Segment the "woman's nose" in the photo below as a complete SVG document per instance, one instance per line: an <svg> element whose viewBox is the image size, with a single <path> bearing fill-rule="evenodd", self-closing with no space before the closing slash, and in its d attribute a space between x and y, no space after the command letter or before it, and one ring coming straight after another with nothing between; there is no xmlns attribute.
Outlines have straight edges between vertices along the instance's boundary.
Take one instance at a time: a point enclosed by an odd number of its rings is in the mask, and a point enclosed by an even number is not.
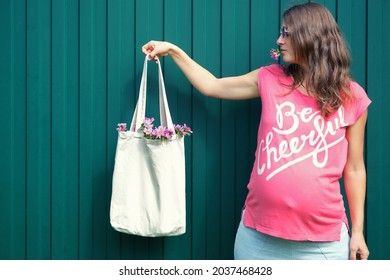
<svg viewBox="0 0 390 280"><path fill-rule="evenodd" d="M280 35L277 40L276 42L278 46L279 44L279 46L285 43L285 41L283 37L281 36L283 35Z"/></svg>

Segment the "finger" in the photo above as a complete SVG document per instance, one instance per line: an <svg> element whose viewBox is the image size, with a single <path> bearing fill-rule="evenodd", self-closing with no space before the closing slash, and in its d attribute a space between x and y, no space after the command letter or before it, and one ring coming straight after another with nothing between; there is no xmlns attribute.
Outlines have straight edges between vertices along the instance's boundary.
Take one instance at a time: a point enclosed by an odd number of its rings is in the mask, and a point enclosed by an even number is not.
<svg viewBox="0 0 390 280"><path fill-rule="evenodd" d="M356 258L357 260L361 260L362 258L361 254L358 252L356 254Z"/></svg>
<svg viewBox="0 0 390 280"><path fill-rule="evenodd" d="M154 50L155 46L153 42L154 41L151 41L149 42L142 47L143 54L144 52L147 55L152 51Z"/></svg>
<svg viewBox="0 0 390 280"><path fill-rule="evenodd" d="M362 260L368 260L369 253L368 252L366 253L367 252L359 254L359 259Z"/></svg>
<svg viewBox="0 0 390 280"><path fill-rule="evenodd" d="M148 60L153 60L151 59L155 60L155 56L156 58L155 54L152 54L153 51L150 50L145 48L142 48L142 51L146 56Z"/></svg>
<svg viewBox="0 0 390 280"><path fill-rule="evenodd" d="M357 251L355 250L351 250L350 255L350 260L356 260L357 255Z"/></svg>
<svg viewBox="0 0 390 280"><path fill-rule="evenodd" d="M142 51L145 55L149 55L149 51L144 47L143 46Z"/></svg>
<svg viewBox="0 0 390 280"><path fill-rule="evenodd" d="M150 60L154 60L157 64L158 60L159 54L158 56L157 51L155 47L153 50L148 53L148 59Z"/></svg>
<svg viewBox="0 0 390 280"><path fill-rule="evenodd" d="M152 56L154 61L157 63L159 62L158 57L157 55L153 56Z"/></svg>

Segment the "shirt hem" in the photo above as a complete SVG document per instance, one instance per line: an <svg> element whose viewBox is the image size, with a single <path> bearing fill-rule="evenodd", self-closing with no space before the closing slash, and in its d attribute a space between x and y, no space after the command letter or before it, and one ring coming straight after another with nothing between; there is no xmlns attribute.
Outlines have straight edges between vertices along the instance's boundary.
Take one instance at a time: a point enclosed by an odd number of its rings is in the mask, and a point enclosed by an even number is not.
<svg viewBox="0 0 390 280"><path fill-rule="evenodd" d="M278 231L261 226L257 225L257 226L250 223L248 223L244 218L244 225L247 227L254 229L259 232L275 237L288 240L295 241L301 241L322 242L327 242L340 241L340 234L336 235L322 235L300 234L290 234L282 233ZM341 232L342 221L340 221L340 230Z"/></svg>

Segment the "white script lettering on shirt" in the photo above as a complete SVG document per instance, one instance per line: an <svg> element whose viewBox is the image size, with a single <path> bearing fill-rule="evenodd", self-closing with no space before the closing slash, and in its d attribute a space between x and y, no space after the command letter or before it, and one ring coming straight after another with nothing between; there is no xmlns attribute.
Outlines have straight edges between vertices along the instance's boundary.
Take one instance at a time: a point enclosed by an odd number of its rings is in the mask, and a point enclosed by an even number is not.
<svg viewBox="0 0 390 280"><path fill-rule="evenodd" d="M268 132L265 138L260 140L258 150L258 159L257 172L260 176L267 170L272 171L266 178L267 181L277 174L291 166L311 157L313 165L319 168L324 167L328 160L329 147L330 148L340 142L345 138L345 134L328 144L326 137L329 135L335 136L339 128L349 125L344 121L344 108L340 107L337 113L339 115L331 120L327 121L321 116L319 111L313 112L313 108L305 108L297 113L295 105L291 102L287 101L279 105L276 105L276 117L277 127L272 127L272 131ZM313 129L306 135L296 135L288 140L283 140L279 143L273 143L274 134L285 135L294 134L302 123L313 123ZM306 151L305 146L312 146L313 148L306 154L302 155L275 169L275 165L283 158L289 158L295 154L299 154L302 150ZM322 152L322 161L318 158ZM292 124L286 127L286 123Z"/></svg>

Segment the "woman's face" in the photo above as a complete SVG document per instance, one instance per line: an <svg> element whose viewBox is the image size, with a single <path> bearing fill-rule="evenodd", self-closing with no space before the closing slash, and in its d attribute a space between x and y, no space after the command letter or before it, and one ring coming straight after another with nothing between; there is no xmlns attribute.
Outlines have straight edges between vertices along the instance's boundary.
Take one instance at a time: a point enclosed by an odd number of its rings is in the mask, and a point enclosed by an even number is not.
<svg viewBox="0 0 390 280"><path fill-rule="evenodd" d="M280 35L278 39L277 40L277 45L278 45L284 61L288 63L295 63L298 61L296 60L294 50L291 44L290 32L287 26L283 23L282 27L280 31Z"/></svg>

